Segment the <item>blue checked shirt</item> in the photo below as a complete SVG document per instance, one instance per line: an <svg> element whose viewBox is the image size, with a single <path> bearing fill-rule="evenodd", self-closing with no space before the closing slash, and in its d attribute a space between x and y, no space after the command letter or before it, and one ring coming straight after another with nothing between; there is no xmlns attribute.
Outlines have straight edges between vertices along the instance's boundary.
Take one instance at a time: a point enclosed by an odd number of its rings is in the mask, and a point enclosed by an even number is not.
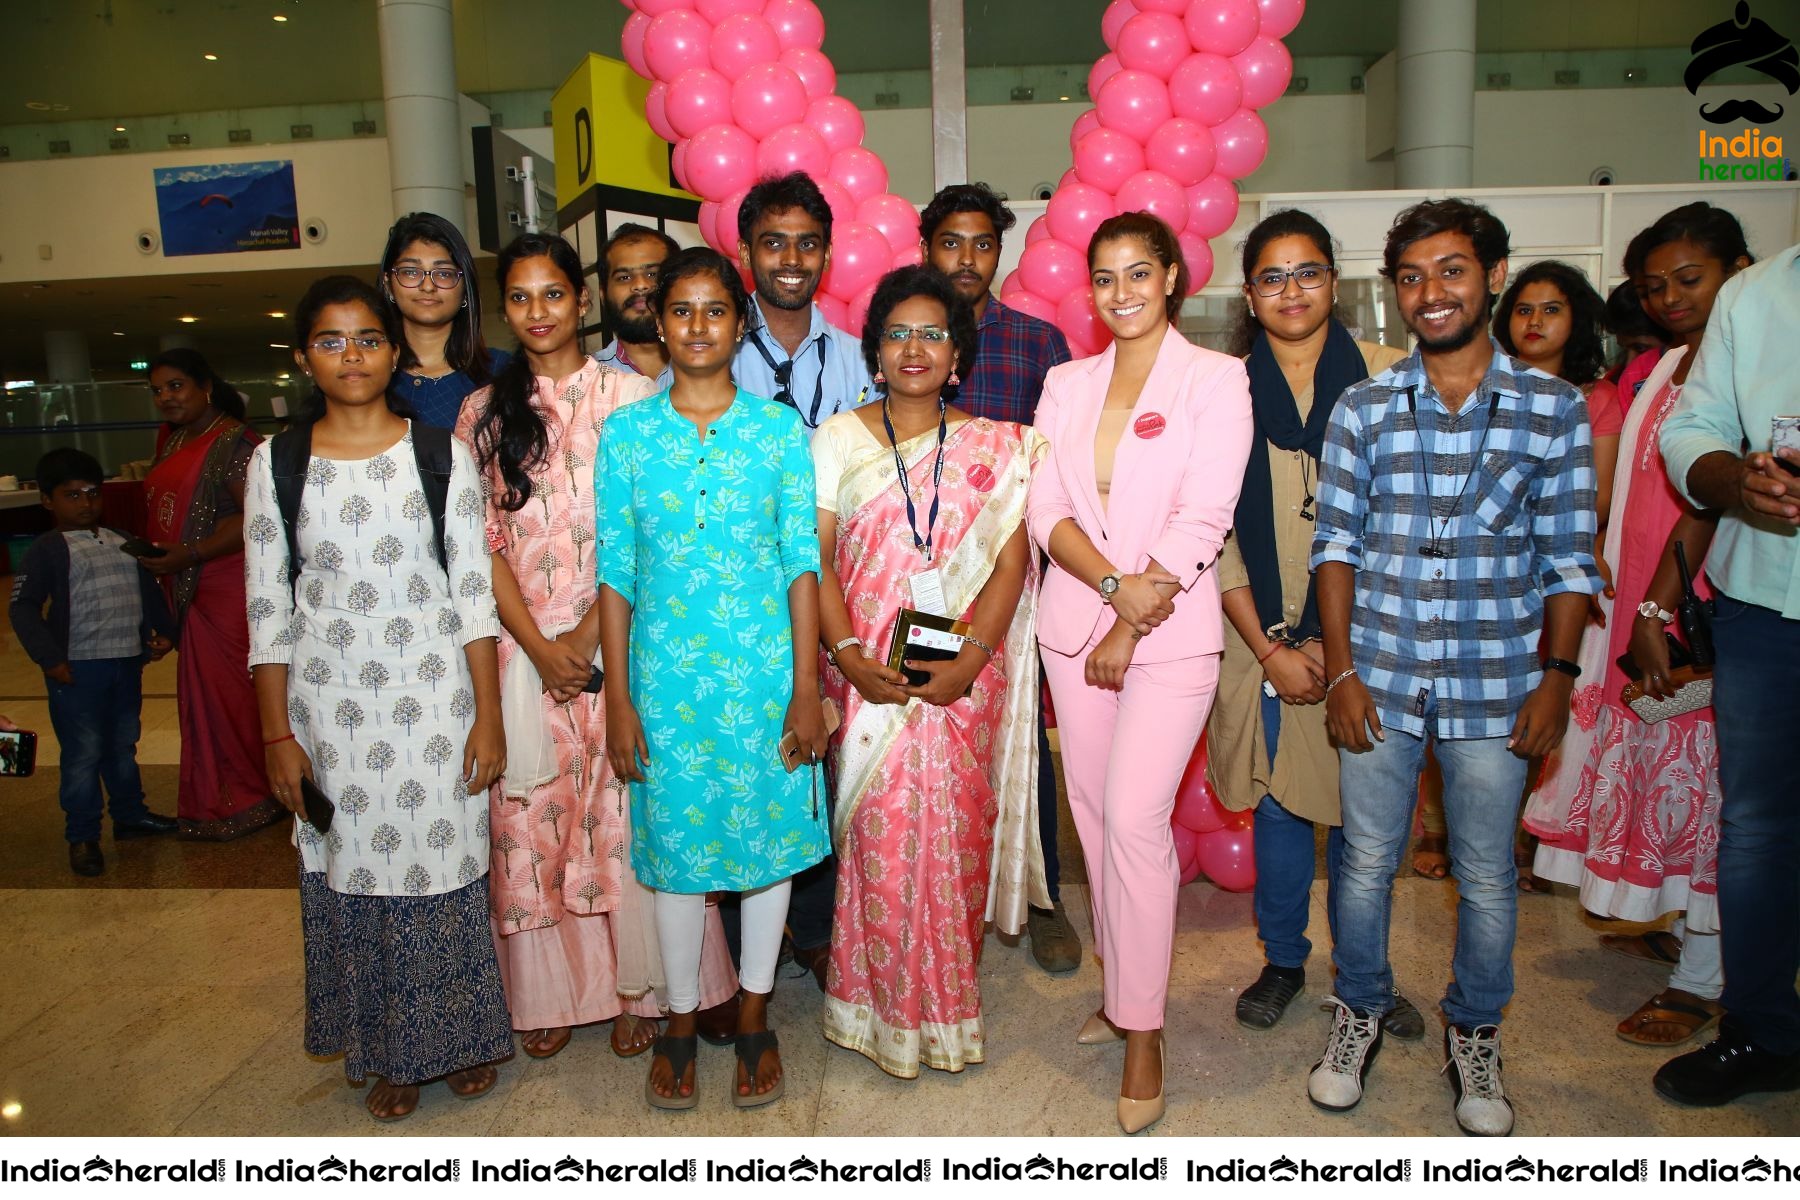
<svg viewBox="0 0 1800 1200"><path fill-rule="evenodd" d="M1065 337L1055 326L1006 306L996 297L991 297L977 323L979 341L973 367L965 373L955 404L975 416L1032 426L1048 369L1072 359Z"/></svg>
<svg viewBox="0 0 1800 1200"><path fill-rule="evenodd" d="M1563 592L1598 593L1602 586L1593 556L1595 485L1587 407L1578 390L1507 357L1496 345L1487 375L1455 415L1448 412L1415 353L1377 376L1348 388L1331 419L1320 469L1319 512L1311 563L1344 562L1356 569L1350 637L1354 664L1376 703L1384 727L1424 736L1426 711L1434 711L1436 736L1451 740L1510 735L1518 709L1541 675L1537 651L1545 598ZM1420 553L1435 545L1443 556Z"/></svg>

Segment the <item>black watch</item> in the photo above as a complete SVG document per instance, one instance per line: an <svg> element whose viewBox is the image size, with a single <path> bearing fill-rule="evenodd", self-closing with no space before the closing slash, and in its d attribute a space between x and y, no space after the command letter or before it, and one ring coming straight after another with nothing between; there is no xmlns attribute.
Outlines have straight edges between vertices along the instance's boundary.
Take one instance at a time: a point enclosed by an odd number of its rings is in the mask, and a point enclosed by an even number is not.
<svg viewBox="0 0 1800 1200"><path fill-rule="evenodd" d="M1577 664L1568 660L1555 657L1548 657L1544 663L1545 669L1558 671L1574 679L1578 679L1582 673L1581 667Z"/></svg>

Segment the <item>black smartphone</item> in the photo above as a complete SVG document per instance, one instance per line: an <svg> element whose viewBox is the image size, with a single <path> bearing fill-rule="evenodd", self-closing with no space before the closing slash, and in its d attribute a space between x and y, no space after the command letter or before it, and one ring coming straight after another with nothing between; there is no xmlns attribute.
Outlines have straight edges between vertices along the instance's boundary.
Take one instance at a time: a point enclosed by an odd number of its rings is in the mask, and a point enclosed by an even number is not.
<svg viewBox="0 0 1800 1200"><path fill-rule="evenodd" d="M585 693L600 694L603 690L604 671L596 665L592 670L589 680L582 690Z"/></svg>
<svg viewBox="0 0 1800 1200"><path fill-rule="evenodd" d="M168 550L142 538L133 536L126 539L120 547L127 554L137 558L158 558L168 555Z"/></svg>
<svg viewBox="0 0 1800 1200"><path fill-rule="evenodd" d="M34 774L38 739L36 732L20 730L0 731L0 776L26 777Z"/></svg>
<svg viewBox="0 0 1800 1200"><path fill-rule="evenodd" d="M321 834L328 834L336 808L309 777L302 776L301 789L305 819Z"/></svg>
<svg viewBox="0 0 1800 1200"><path fill-rule="evenodd" d="M1692 665L1693 657L1687 646L1672 634L1665 632L1671 669ZM1641 680L1643 672L1629 651L1616 659L1616 665L1633 682Z"/></svg>

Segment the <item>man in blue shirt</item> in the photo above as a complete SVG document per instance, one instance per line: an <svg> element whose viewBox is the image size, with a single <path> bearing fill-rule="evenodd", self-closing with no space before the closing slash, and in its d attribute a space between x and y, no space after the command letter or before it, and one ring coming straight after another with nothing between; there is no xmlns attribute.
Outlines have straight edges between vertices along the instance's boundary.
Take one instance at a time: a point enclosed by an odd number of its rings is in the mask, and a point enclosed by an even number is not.
<svg viewBox="0 0 1800 1200"><path fill-rule="evenodd" d="M921 213L921 244L927 264L949 278L956 292L974 308L979 341L973 367L966 372L954 403L975 416L1032 425L1047 370L1072 358L1065 337L1053 325L1007 307L991 293L1004 235L1017 221L1001 196L983 183L951 185L939 191ZM1081 945L1059 897L1058 804L1053 763L1040 709L1038 811L1046 881L1053 908L1031 908L1027 925L1034 961L1052 974L1074 970L1080 965Z"/></svg>
<svg viewBox="0 0 1800 1200"><path fill-rule="evenodd" d="M606 329L613 335L612 341L592 357L602 365L619 371L656 378L668 368L668 353L657 332L656 317L649 304L657 286L661 264L680 248L671 236L659 230L629 222L620 225L603 246L599 266L603 315Z"/></svg>
<svg viewBox="0 0 1800 1200"><path fill-rule="evenodd" d="M1392 882L1409 833L1427 743L1440 763L1459 899L1453 981L1444 999L1446 1053L1459 1127L1471 1134L1508 1135L1514 1118L1501 1079L1500 1021L1511 994L1517 898L1513 840L1528 761L1555 748L1566 729L1588 596L1602 588L1593 554L1595 485L1586 405L1578 389L1505 356L1486 334L1493 298L1505 285L1509 239L1503 223L1477 204L1453 199L1422 203L1399 214L1387 237L1384 270L1417 348L1411 357L1345 392L1328 426L1313 552L1327 679L1327 725L1340 751L1344 841L1334 952L1337 974L1333 1032L1308 1081L1308 1097L1323 1110L1346 1111L1359 1103L1395 992L1388 947ZM1539 628L1549 656L1539 667Z"/></svg>

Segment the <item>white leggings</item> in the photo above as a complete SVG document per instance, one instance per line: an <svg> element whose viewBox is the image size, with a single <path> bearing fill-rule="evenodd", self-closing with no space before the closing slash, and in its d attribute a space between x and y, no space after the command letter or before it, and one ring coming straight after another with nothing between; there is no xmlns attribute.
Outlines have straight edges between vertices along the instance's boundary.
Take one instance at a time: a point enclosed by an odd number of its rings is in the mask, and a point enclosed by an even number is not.
<svg viewBox="0 0 1800 1200"><path fill-rule="evenodd" d="M694 1012L699 1005L700 965L705 924L706 893L657 892L655 913L657 933L665 972L664 1000L670 1012L681 1014ZM764 995L772 991L783 931L785 927L791 888L791 878L740 895L741 952L738 976L743 990Z"/></svg>
<svg viewBox="0 0 1800 1200"><path fill-rule="evenodd" d="M1670 987L1710 1000L1716 1000L1721 996L1724 982L1720 939L1717 931L1703 935L1685 927L1685 920L1678 917L1671 932L1682 942L1679 960L1671 976Z"/></svg>

